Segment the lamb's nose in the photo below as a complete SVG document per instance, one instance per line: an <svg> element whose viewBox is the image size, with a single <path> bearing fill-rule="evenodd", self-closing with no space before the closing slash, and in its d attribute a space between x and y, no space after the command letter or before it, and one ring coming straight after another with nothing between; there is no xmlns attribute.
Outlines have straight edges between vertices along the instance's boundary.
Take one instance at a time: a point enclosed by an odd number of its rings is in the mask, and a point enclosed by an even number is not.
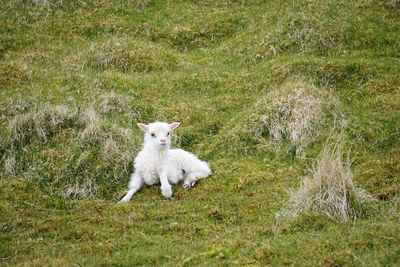
<svg viewBox="0 0 400 267"><path fill-rule="evenodd" d="M162 143L166 143L167 140L163 139L159 141Z"/></svg>

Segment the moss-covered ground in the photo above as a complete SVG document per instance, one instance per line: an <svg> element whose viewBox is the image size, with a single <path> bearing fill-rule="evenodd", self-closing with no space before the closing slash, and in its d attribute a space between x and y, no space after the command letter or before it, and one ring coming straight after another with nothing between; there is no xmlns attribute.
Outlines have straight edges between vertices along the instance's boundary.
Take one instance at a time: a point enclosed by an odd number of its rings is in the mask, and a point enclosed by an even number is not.
<svg viewBox="0 0 400 267"><path fill-rule="evenodd" d="M0 265L9 266L232 266L237 265L266 266L400 266L400 257L400 6L399 1L343 1L339 0L317 1L194 1L121 0L101 1L12 0L0 2ZM275 215L288 199L287 189L298 186L326 143L333 142L340 135L351 161L355 182L377 199L366 206L364 216L340 223L316 212L304 213L293 222L277 227ZM142 134L135 123L156 121L181 121L174 139L175 146L191 151L210 163L214 174L188 191L176 185L171 201L162 197L157 186L143 188L128 205L116 205L125 192L134 156L141 146ZM277 139L264 116L272 109L266 106L290 92L294 80L313 90L315 113L309 116L305 127L295 128L301 133L308 131L301 145L286 131ZM281 118L293 118L290 112ZM302 123L301 117L290 122Z"/></svg>

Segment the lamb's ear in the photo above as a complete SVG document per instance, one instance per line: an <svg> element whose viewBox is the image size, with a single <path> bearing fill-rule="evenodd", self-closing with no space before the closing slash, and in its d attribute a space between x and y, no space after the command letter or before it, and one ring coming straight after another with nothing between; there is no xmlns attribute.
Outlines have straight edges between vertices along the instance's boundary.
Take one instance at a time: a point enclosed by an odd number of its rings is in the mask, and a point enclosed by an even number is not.
<svg viewBox="0 0 400 267"><path fill-rule="evenodd" d="M174 122L170 124L169 125L170 129L173 130L179 126L180 124L180 122Z"/></svg>
<svg viewBox="0 0 400 267"><path fill-rule="evenodd" d="M149 126L145 124L141 123L137 123L138 126L142 131L147 132L148 132Z"/></svg>

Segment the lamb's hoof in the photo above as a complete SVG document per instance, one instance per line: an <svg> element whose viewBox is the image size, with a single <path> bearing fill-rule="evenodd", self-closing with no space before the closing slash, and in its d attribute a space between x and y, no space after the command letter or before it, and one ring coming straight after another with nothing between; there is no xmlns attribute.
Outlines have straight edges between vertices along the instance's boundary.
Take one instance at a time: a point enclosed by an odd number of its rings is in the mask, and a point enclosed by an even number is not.
<svg viewBox="0 0 400 267"><path fill-rule="evenodd" d="M120 205L122 204L126 204L130 201L124 198L122 199L116 203Z"/></svg>
<svg viewBox="0 0 400 267"><path fill-rule="evenodd" d="M192 182L186 182L183 184L183 188L184 190L188 190L194 186L196 182L194 181L190 181Z"/></svg>
<svg viewBox="0 0 400 267"><path fill-rule="evenodd" d="M162 193L162 194L165 198L170 199L172 196L172 189L170 188L163 188L161 189Z"/></svg>

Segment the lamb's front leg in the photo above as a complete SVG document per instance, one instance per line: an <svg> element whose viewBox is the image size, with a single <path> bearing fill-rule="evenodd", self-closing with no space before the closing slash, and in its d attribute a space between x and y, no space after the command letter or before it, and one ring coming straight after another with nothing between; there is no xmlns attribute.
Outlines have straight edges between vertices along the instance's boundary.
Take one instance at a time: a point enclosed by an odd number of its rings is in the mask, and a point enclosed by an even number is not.
<svg viewBox="0 0 400 267"><path fill-rule="evenodd" d="M161 192L164 197L168 199L172 197L172 190L171 185L170 185L168 180L168 176L167 172L163 171L162 173L161 171L160 178L161 188Z"/></svg>
<svg viewBox="0 0 400 267"><path fill-rule="evenodd" d="M129 185L129 189L127 193L118 203L125 203L129 202L132 197L136 192L140 190L144 183L143 179L140 176L140 175L135 172L135 173L132 174L131 179Z"/></svg>

